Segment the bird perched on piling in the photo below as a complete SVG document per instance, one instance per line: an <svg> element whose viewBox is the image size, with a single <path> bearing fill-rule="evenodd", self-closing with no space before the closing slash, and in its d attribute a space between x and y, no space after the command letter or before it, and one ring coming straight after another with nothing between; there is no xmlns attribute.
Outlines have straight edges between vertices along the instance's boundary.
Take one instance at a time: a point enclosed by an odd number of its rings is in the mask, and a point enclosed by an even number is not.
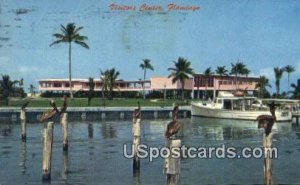
<svg viewBox="0 0 300 185"><path fill-rule="evenodd" d="M141 103L137 102L138 106L138 108L133 111L133 118L136 119L140 118L141 117L141 113L140 104Z"/></svg>
<svg viewBox="0 0 300 185"><path fill-rule="evenodd" d="M51 105L53 109L48 111L44 112L39 120L41 122L51 119L55 116L55 115L60 113L56 106L55 102L53 101L55 100L51 100L50 102L50 106Z"/></svg>
<svg viewBox="0 0 300 185"><path fill-rule="evenodd" d="M274 101L268 105L270 109L271 115L261 115L257 117L258 124L258 128L264 128L266 136L267 136L271 133L273 125L276 121L276 117L275 112L276 106L274 102Z"/></svg>
<svg viewBox="0 0 300 185"><path fill-rule="evenodd" d="M30 103L29 99L28 101L24 102L21 107L21 110L25 110L29 103Z"/></svg>
<svg viewBox="0 0 300 185"><path fill-rule="evenodd" d="M172 112L172 116L173 120L169 123L165 132L165 137L168 139L172 136L176 134L179 130L181 126L180 125L179 121L178 120L178 114L179 110L178 106L175 106Z"/></svg>
<svg viewBox="0 0 300 185"><path fill-rule="evenodd" d="M64 96L63 99L63 101L64 99L63 104L61 108L60 114L62 114L66 112L67 108L67 96Z"/></svg>

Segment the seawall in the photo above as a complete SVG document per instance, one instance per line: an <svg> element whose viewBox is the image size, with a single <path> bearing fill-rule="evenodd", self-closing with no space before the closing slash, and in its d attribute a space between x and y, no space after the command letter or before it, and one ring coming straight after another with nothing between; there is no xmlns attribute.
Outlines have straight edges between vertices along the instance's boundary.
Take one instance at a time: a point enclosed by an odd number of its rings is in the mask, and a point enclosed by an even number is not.
<svg viewBox="0 0 300 185"><path fill-rule="evenodd" d="M68 117L68 121L90 121L113 120L131 120L133 111L136 107L104 107L106 108L100 107L70 107L67 109ZM172 107L141 107L142 119L152 119L171 118ZM8 108L0 108L0 123L15 122L20 122L20 113L21 109L18 107L10 107ZM37 123L41 115L46 111L52 108L40 108L26 108L26 114L27 122L33 123ZM179 109L179 118L187 118L191 116L190 106L180 106ZM58 117L54 119L59 119Z"/></svg>

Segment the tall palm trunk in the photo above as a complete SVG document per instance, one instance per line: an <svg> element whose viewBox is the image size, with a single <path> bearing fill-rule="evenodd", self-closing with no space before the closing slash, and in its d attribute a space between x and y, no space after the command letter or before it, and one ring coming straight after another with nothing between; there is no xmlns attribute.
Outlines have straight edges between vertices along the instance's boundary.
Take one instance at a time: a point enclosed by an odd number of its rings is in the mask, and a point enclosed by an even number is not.
<svg viewBox="0 0 300 185"><path fill-rule="evenodd" d="M185 81L183 81L185 80L181 81L182 86L181 89L182 96L182 100L184 100L184 91Z"/></svg>
<svg viewBox="0 0 300 185"><path fill-rule="evenodd" d="M208 78L206 78L205 87L205 99L207 99L207 92L208 82Z"/></svg>
<svg viewBox="0 0 300 185"><path fill-rule="evenodd" d="M145 94L145 86L146 72L146 67L144 70L144 80L142 84L143 86L143 99L146 99Z"/></svg>
<svg viewBox="0 0 300 185"><path fill-rule="evenodd" d="M70 92L70 96L72 100L73 98L72 83L72 73L71 58L71 42L69 42L69 80Z"/></svg>
<svg viewBox="0 0 300 185"><path fill-rule="evenodd" d="M197 99L200 99L199 84L200 86L200 77L198 77L197 80L196 84L197 82Z"/></svg>
<svg viewBox="0 0 300 185"><path fill-rule="evenodd" d="M236 91L238 89L237 82L237 72L235 75L235 81Z"/></svg>
<svg viewBox="0 0 300 185"><path fill-rule="evenodd" d="M277 99L279 97L280 93L280 81L278 80L276 80L276 89Z"/></svg>
<svg viewBox="0 0 300 185"><path fill-rule="evenodd" d="M218 89L217 93L221 92L220 91L220 81L223 81L223 79L220 75L220 80L218 80Z"/></svg>
<svg viewBox="0 0 300 185"><path fill-rule="evenodd" d="M290 91L290 74L288 72L288 94Z"/></svg>

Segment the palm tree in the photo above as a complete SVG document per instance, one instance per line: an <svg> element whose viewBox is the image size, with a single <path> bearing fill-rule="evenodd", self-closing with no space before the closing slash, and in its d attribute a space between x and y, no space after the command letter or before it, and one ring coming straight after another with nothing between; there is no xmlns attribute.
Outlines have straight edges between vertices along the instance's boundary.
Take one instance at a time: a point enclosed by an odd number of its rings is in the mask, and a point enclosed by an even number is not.
<svg viewBox="0 0 300 185"><path fill-rule="evenodd" d="M120 72L116 71L115 68L113 68L109 70L109 87L110 97L108 98L112 99L113 97L113 88L115 87L115 83L117 79L120 74Z"/></svg>
<svg viewBox="0 0 300 185"><path fill-rule="evenodd" d="M109 81L108 83L109 79L109 75L108 72L109 74L108 70L104 71L100 70L102 71L100 71L101 75L100 79L102 83L102 97L104 107L105 105L105 97L107 97L108 91Z"/></svg>
<svg viewBox="0 0 300 185"><path fill-rule="evenodd" d="M289 65L288 64L285 68L285 70L288 74L288 91L289 93L290 81L290 73L295 72L295 68L293 66Z"/></svg>
<svg viewBox="0 0 300 185"><path fill-rule="evenodd" d="M238 62L234 64L230 64L232 65L231 74L234 74L235 75L235 79L236 89L240 88L239 87L239 83L238 79L239 75L245 75L243 74L248 75L250 72L250 70L245 67L247 66L243 63L238 61Z"/></svg>
<svg viewBox="0 0 300 185"><path fill-rule="evenodd" d="M293 96L291 97L299 99L300 97L300 85L299 80L297 85L293 83L292 82L291 87L295 90L289 93L293 93Z"/></svg>
<svg viewBox="0 0 300 185"><path fill-rule="evenodd" d="M238 72L237 63L235 64L231 63L231 69L230 74L234 74L235 76L235 80L236 90L237 88L237 80Z"/></svg>
<svg viewBox="0 0 300 185"><path fill-rule="evenodd" d="M23 88L24 83L24 79L22 77L18 82L20 89Z"/></svg>
<svg viewBox="0 0 300 185"><path fill-rule="evenodd" d="M35 91L36 87L32 84L31 83L28 89L31 94L31 95L35 95Z"/></svg>
<svg viewBox="0 0 300 185"><path fill-rule="evenodd" d="M146 78L146 70L149 69L153 71L154 69L150 62L152 62L148 59L143 59L143 63L140 64L140 67L143 69L144 73L144 82L142 83L143 91L143 96L144 100L146 98L145 95L145 86L144 88L145 83L144 85Z"/></svg>
<svg viewBox="0 0 300 185"><path fill-rule="evenodd" d="M113 97L113 88L115 87L115 83L117 79L120 74L119 72L114 69L116 68L111 68L113 69L107 69L106 71L102 72L101 71L102 76L101 78L103 85L103 93L105 93L105 91L108 97L108 99L112 99Z"/></svg>
<svg viewBox="0 0 300 185"><path fill-rule="evenodd" d="M271 85L269 83L269 79L264 76L260 76L259 79L258 83L257 83L255 88L257 88L255 89L259 88L259 96L260 98L264 98L266 91L267 91L266 88L267 87L271 88Z"/></svg>
<svg viewBox="0 0 300 185"><path fill-rule="evenodd" d="M177 83L175 82L179 81L181 82L181 86L182 100L184 99L184 95L185 81L187 79L189 79L189 75L193 75L194 74L193 69L189 66L191 66L191 62L186 59L179 57L177 61L173 61L175 66L174 68L168 68L169 71L171 71L171 74L167 77L170 78L172 77L172 83Z"/></svg>
<svg viewBox="0 0 300 185"><path fill-rule="evenodd" d="M245 66L241 73L241 75L245 75L247 78L248 76L249 75L251 71L247 68L245 67L247 66Z"/></svg>
<svg viewBox="0 0 300 185"><path fill-rule="evenodd" d="M228 71L225 66L217 66L217 70L216 68L215 73L219 75L221 80L222 80L223 75L224 76L227 76L228 75ZM218 84L218 91L220 87L220 81Z"/></svg>
<svg viewBox="0 0 300 185"><path fill-rule="evenodd" d="M61 43L67 43L69 47L69 78L70 94L71 98L73 98L72 85L72 67L71 62L72 64L71 56L72 46L72 42L81 46L87 49L89 49L89 47L85 42L88 38L85 36L80 35L78 32L84 28L82 27L77 27L76 29L75 23L69 23L65 26L61 25L61 32L63 33L54 33L53 35L57 40L50 44L50 48L53 45Z"/></svg>
<svg viewBox="0 0 300 185"><path fill-rule="evenodd" d="M5 100L5 104L8 105L9 101L9 97L15 90L14 85L18 82L14 81L11 81L9 75L2 75L2 80L0 80L0 93L1 97Z"/></svg>
<svg viewBox="0 0 300 185"><path fill-rule="evenodd" d="M282 77L283 73L285 70L284 68L275 67L274 69L275 79L276 92L276 96L279 97L280 93L280 81Z"/></svg>
<svg viewBox="0 0 300 185"><path fill-rule="evenodd" d="M207 92L208 80L210 76L210 75L214 74L211 69L211 67L209 67L204 71L205 83L205 100L207 97Z"/></svg>
<svg viewBox="0 0 300 185"><path fill-rule="evenodd" d="M95 88L94 78L90 77L89 76L89 80L88 84L89 88L88 97L88 106L90 106L91 100L93 98L94 94L94 86Z"/></svg>

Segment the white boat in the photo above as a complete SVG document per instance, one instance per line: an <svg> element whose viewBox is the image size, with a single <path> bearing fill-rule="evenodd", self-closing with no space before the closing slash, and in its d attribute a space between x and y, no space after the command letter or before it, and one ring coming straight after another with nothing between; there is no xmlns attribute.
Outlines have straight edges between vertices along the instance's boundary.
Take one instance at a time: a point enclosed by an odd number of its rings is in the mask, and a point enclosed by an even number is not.
<svg viewBox="0 0 300 185"><path fill-rule="evenodd" d="M235 96L231 93L227 92L219 92L219 96L214 101L208 102L191 102L191 112L192 116L196 116L216 118L234 119L243 120L256 120L257 117L261 115L271 115L269 108L265 105L261 103L263 102L255 97L239 97ZM283 110L279 108L275 111L275 114L278 122L287 122L292 120L292 114L290 110Z"/></svg>

